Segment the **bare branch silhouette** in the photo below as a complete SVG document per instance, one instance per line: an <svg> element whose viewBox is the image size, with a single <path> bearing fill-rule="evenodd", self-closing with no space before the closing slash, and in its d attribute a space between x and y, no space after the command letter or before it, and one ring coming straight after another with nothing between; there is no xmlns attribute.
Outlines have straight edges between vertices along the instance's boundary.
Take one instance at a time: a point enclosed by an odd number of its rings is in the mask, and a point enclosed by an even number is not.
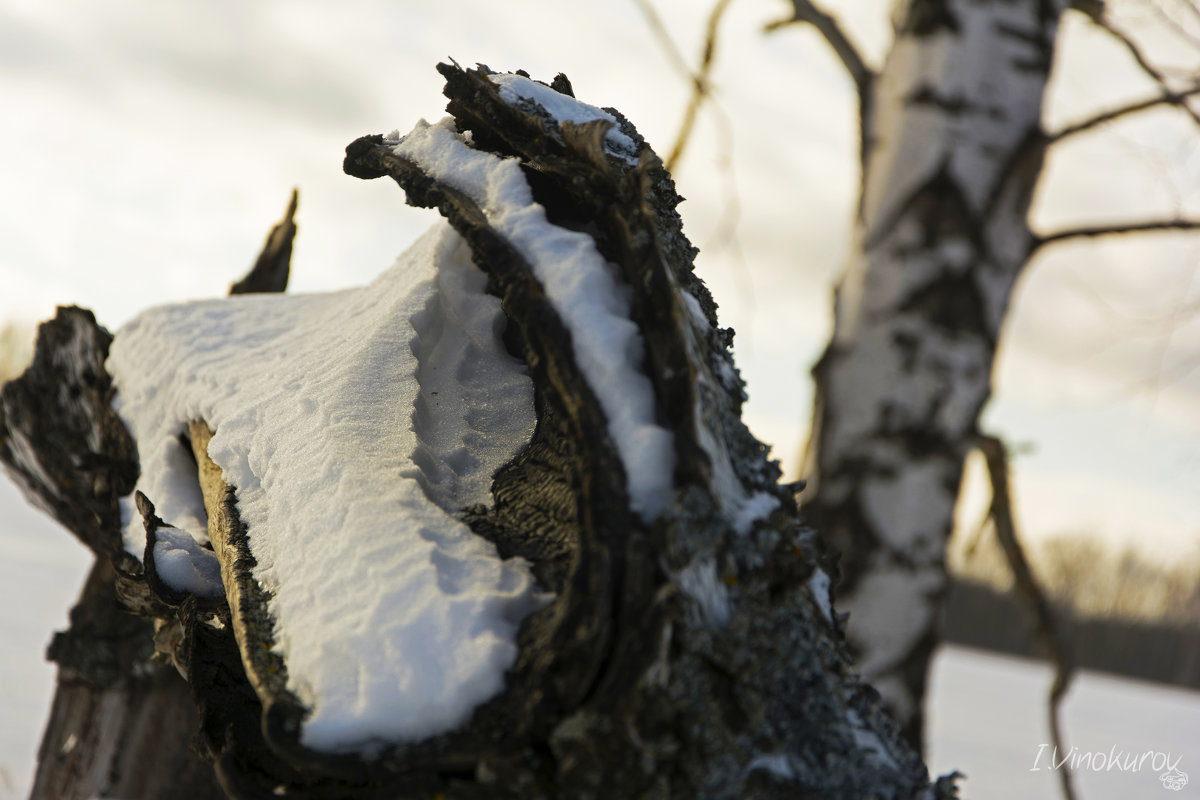
<svg viewBox="0 0 1200 800"><path fill-rule="evenodd" d="M1169 92L1168 78L1164 71L1150 61L1139 45L1113 22L1106 13L1088 13L1087 15L1091 22L1107 32L1127 50L1142 72ZM1200 112L1190 106L1184 100L1177 104L1190 115L1196 123L1200 126Z"/></svg>
<svg viewBox="0 0 1200 800"><path fill-rule="evenodd" d="M1063 739L1059 713L1061 701L1070 686L1074 670L1074 663L1069 644L1061 628L1050 603L1034 575L1017 536L1008 479L1008 453L1004 444L997 436L981 435L978 444L987 464L993 495L989 512L998 539L1013 574L1016 588L1028 601L1035 616L1036 634L1048 657L1055 666L1055 674L1048 698L1048 713L1052 742L1058 752L1067 752ZM1071 778L1071 771L1065 764L1058 770L1065 800L1075 800Z"/></svg>
<svg viewBox="0 0 1200 800"><path fill-rule="evenodd" d="M1031 254L1046 245L1054 244L1074 239L1099 237L1123 234L1138 233L1200 230L1200 220L1181 218L1167 220L1154 220L1135 222L1097 225L1063 229L1049 234L1038 236L1030 250Z"/></svg>
<svg viewBox="0 0 1200 800"><path fill-rule="evenodd" d="M691 69L666 29L664 24L649 0L635 0L667 56L692 85L692 92L680 127L665 163L667 171L675 171L689 142L698 112L705 102L711 99L712 89L709 78L714 62L721 19L733 0L717 0L710 13L706 25L705 41L699 66L695 71Z"/></svg>
<svg viewBox="0 0 1200 800"><path fill-rule="evenodd" d="M1101 125L1118 120L1130 115L1164 105L1170 105L1182 108L1194 117L1186 102L1190 98L1200 94L1200 83L1185 90L1176 92L1166 91L1157 96L1108 110L1067 126L1054 133L1048 135L1048 144L1055 144L1075 135L1095 128Z"/></svg>
<svg viewBox="0 0 1200 800"><path fill-rule="evenodd" d="M805 23L813 25L826 40L839 58L854 82L861 98L865 97L875 76L874 70L867 66L858 49L843 29L837 19L817 6L810 0L793 0L793 16L768 23L763 30L770 32L794 23Z"/></svg>

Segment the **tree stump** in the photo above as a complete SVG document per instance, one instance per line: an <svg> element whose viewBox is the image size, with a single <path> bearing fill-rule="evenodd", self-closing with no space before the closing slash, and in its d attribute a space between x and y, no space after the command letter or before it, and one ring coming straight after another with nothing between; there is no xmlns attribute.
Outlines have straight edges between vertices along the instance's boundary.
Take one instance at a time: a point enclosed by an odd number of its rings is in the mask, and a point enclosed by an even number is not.
<svg viewBox="0 0 1200 800"><path fill-rule="evenodd" d="M462 508L458 516L506 557L522 556L555 600L526 618L504 690L455 730L414 742L396 742L370 754L314 752L298 736L308 711L289 689L273 641L270 599L251 569L254 531L238 520L235 486L225 486L207 458L204 420L189 430L227 595L215 601L174 594L155 577L152 543L140 562L122 549L116 500L130 492L138 463L131 439L111 410L111 385L103 367L108 337L84 311L66 310L44 328L32 373L5 387L0 455L28 491L113 566L116 593L131 611L154 620L158 650L188 679L197 716L199 749L229 797L480 798L927 798L956 796L952 777L931 783L920 757L904 743L873 690L859 681L847 656L840 619L831 608L831 565L816 532L804 525L776 466L740 420L744 392L729 351L733 332L717 327L715 302L691 269L695 250L683 234L674 187L661 162L628 121L610 108L599 118L572 99L566 77L511 93L514 78L442 64L451 113L462 150L518 165L533 201L555 227L586 233L625 286L642 351L640 368L653 388L655 423L670 434L672 467L664 507L647 511L629 480L631 464L564 318L536 274L526 247L463 176L410 154L400 139L367 136L349 145L344 169L359 178L392 177L414 205L436 207L468 245L508 321L504 342L526 365L534 387L537 424L527 448L494 475L490 504ZM134 640L148 649L151 626L130 617ZM150 536L160 524L149 501L138 499ZM39 379L38 363L67 365ZM53 334L66 323L73 340Z"/></svg>

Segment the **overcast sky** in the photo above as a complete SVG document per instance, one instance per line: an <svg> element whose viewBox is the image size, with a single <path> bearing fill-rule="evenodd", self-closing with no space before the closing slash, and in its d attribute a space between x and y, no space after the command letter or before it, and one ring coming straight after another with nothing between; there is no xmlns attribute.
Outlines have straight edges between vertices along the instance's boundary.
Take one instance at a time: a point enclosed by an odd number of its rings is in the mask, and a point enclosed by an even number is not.
<svg viewBox="0 0 1200 800"><path fill-rule="evenodd" d="M449 57L502 70L524 68L543 81L566 71L582 101L623 111L661 154L668 150L686 102L687 85L657 44L632 0L486 3L286 0L178 2L0 0L0 316L32 324L66 302L88 306L111 329L153 304L220 295L248 267L294 185L301 189L292 291L322 291L367 283L433 221L433 211L408 208L394 183L356 181L341 174L342 149L355 138L442 117L444 104L435 63ZM1200 236L1161 235L1060 246L1039 256L1019 285L996 376L998 394L985 415L986 427L1033 449L1016 462L1016 490L1022 524L1030 534L1094 531L1172 559L1200 553L1200 249ZM791 469L806 428L811 392L806 372L828 337L830 288L844 258L855 194L857 133L852 85L811 30L760 31L790 5L780 0L735 0L727 16L714 79L729 129L705 115L678 177L686 231L703 250L696 267L717 296L723 323L738 329L737 357L750 386L749 422ZM1181 114L1160 113L1084 137L1053 154L1036 202L1035 221L1041 231L1076 223L1200 212L1200 136ZM1074 19L1068 25L1047 108L1050 128L1152 91L1122 49ZM872 61L878 64L889 36L883 2L857 0L837 4ZM707 8L693 0L654 0L689 60L697 57ZM1155 50L1186 64L1189 50L1158 39Z"/></svg>

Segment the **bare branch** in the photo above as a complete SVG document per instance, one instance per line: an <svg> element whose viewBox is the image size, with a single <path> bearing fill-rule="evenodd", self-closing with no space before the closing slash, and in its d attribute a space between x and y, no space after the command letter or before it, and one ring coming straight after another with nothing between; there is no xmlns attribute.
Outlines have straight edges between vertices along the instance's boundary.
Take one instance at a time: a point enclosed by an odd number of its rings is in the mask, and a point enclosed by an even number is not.
<svg viewBox="0 0 1200 800"><path fill-rule="evenodd" d="M1079 238L1088 238L1133 233L1200 230L1200 220L1178 218L1171 220L1157 220L1107 225L1086 226L1066 229L1037 237L1030 250L1031 254L1035 251L1047 245Z"/></svg>
<svg viewBox="0 0 1200 800"><path fill-rule="evenodd" d="M664 24L650 0L633 0L645 18L652 32L675 69L689 81L694 81L694 75L685 58L671 37Z"/></svg>
<svg viewBox="0 0 1200 800"><path fill-rule="evenodd" d="M859 102L860 164L865 171L868 138L871 127L871 93L876 74L865 62L857 48L835 18L818 7L810 0L793 0L793 16L767 24L763 30L768 33L794 23L805 23L813 25L833 49L854 82Z"/></svg>
<svg viewBox="0 0 1200 800"><path fill-rule="evenodd" d="M1068 752L1063 742L1059 716L1060 704L1068 689L1074 672L1074 664L1069 645L1049 601L1040 588L1017 537L1008 482L1008 454L1003 442L995 436L981 435L977 444L987 463L993 494L989 513L998 539L1013 574L1017 589L1029 602L1035 616L1037 637L1055 667L1056 672L1048 697L1048 713L1052 741L1058 752ZM1074 800L1070 769L1065 766L1059 771L1064 798Z"/></svg>
<svg viewBox="0 0 1200 800"><path fill-rule="evenodd" d="M1200 94L1200 83L1185 90L1177 92L1164 91L1161 95L1109 110L1068 126L1048 136L1048 143L1053 144L1072 136L1095 128L1099 126L1145 110L1164 105L1180 106L1195 118L1195 115L1187 105L1186 99Z"/></svg>
<svg viewBox="0 0 1200 800"><path fill-rule="evenodd" d="M1163 6L1157 2L1150 2L1145 4L1152 14L1166 27L1179 38L1184 40L1195 46L1200 47L1200 38L1188 30L1186 24L1182 19L1178 19L1174 16ZM1178 5L1184 12L1191 15L1194 21L1200 20L1200 10L1190 0L1186 0Z"/></svg>
<svg viewBox="0 0 1200 800"><path fill-rule="evenodd" d="M706 24L706 36L699 66L694 72L689 66L665 27L664 23L649 0L635 0L652 31L675 68L692 84L692 92L678 133L664 164L669 172L674 172L689 142L698 112L705 102L711 99L712 89L709 77L715 58L720 21L732 0L717 0L711 11Z"/></svg>
<svg viewBox="0 0 1200 800"><path fill-rule="evenodd" d="M668 172L674 171L690 139L696 116L704 102L709 98L711 91L709 77L714 59L720 20L732 0L717 0L707 20L705 44L699 68L692 76L693 91L680 128L665 164Z"/></svg>
<svg viewBox="0 0 1200 800"><path fill-rule="evenodd" d="M649 0L635 0L664 51L677 70L693 85L693 92L677 135L665 164L669 173L676 170L689 141L696 117L706 100L716 127L721 155L719 167L725 178L725 205L714 235L704 249L719 249L730 247L733 251L735 260L742 268L739 274L745 279L744 258L736 235L741 213L739 194L733 166L733 121L714 96L709 76L715 57L717 37L720 21L731 0L718 0L708 18L705 44L699 69L693 73ZM742 284L743 303L753 308L753 290L743 279Z"/></svg>
<svg viewBox="0 0 1200 800"><path fill-rule="evenodd" d="M1149 60L1138 45L1123 31L1114 24L1105 13L1086 13L1091 22L1107 32L1125 47L1141 70L1161 86L1166 93L1170 92L1166 74ZM1185 102L1181 101L1177 104L1188 113L1199 126L1200 124L1200 113Z"/></svg>
<svg viewBox="0 0 1200 800"><path fill-rule="evenodd" d="M839 58L854 82L860 95L860 101L866 97L875 74L866 64L859 51L842 28L836 18L819 8L810 0L792 0L794 9L792 17L778 20L767 24L763 30L770 32L794 23L805 23L813 25L826 40Z"/></svg>

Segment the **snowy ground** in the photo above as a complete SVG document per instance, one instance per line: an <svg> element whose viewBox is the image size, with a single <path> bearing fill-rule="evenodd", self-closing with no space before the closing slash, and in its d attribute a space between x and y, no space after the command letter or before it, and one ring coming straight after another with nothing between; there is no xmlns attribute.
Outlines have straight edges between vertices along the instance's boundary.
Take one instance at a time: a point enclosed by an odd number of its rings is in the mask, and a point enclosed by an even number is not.
<svg viewBox="0 0 1200 800"><path fill-rule="evenodd" d="M53 670L42 655L52 631L66 626L66 614L82 582L91 557L63 530L23 502L14 485L0 477L0 642L0 800L26 797L29 790L39 737L53 689ZM1058 776L1051 768L1047 729L1042 701L1051 680L1048 667L960 648L944 648L937 659L933 679L930 767L937 774L957 769L967 775L963 795L971 800L1058 798ZM1076 759L1090 755L1093 768L1079 772L1076 786L1081 800L1126 800L1130 798L1200 798L1200 694L1087 673L1075 685L1065 705L1067 746L1076 748ZM1192 781L1175 794L1163 786L1150 762L1167 754ZM1122 754L1121 759L1150 752L1140 771L1096 770L1100 755Z"/></svg>
<svg viewBox="0 0 1200 800"><path fill-rule="evenodd" d="M929 767L938 774L956 769L967 775L962 794L970 800L1049 800L1062 797L1058 775L1053 769L1044 699L1051 683L1051 668L1042 664L956 647L945 647L937 657L932 678ZM1075 771L1075 790L1079 800L1116 800L1200 797L1200 693L1085 672L1073 685L1064 703L1066 749L1054 761L1074 758L1076 764L1091 765ZM1181 773L1190 773L1190 783L1176 792L1164 786L1152 764L1168 758ZM1127 761L1138 760L1148 753L1139 770L1125 770Z"/></svg>

